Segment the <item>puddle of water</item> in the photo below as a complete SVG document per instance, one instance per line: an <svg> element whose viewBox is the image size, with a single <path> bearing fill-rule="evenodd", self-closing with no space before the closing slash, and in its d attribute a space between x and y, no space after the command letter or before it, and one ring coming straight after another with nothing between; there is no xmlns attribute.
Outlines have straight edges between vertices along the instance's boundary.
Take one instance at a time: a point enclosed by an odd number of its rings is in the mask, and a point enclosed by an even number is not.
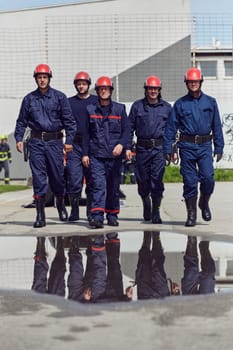
<svg viewBox="0 0 233 350"><path fill-rule="evenodd" d="M156 298L165 296L166 292L171 292L172 282L176 282L178 286L172 286L185 294L208 293L227 293L233 291L233 243L216 241L211 237L210 242L199 245L201 238L197 237L197 242L191 242L196 247L191 247L191 260L184 259L187 248L188 236L180 234L162 232L159 239L158 234L139 232L122 232L105 244L111 266L111 273L108 277L113 290L121 289L119 273L122 273L124 289L134 283L130 282L137 280L137 285L133 287L133 300L140 298ZM30 290L36 279L41 279L46 292L50 282L50 290L56 293L55 289L60 288L60 293L67 298L69 294L68 282L70 278L69 249L73 243L66 241L64 252L66 259L65 267L66 273L63 265L56 265L51 279L51 268L56 256L57 239L53 240L46 238L45 243L47 269L39 271L34 258L37 241L37 237L0 237L0 289L19 289ZM98 254L102 250L101 235L98 243L94 242L96 258L95 274L95 282L88 282L98 285L100 280L100 289L106 288L104 280L106 276L106 263L104 254ZM79 242L82 255L82 262L84 270L87 262L86 250L89 240L82 238ZM77 269L74 280L70 280L74 285L77 281L80 275ZM168 289L164 288L164 278L167 285ZM57 284L58 287L51 287L51 283ZM118 260L119 248L120 241L120 255ZM206 283L203 282L206 277ZM142 244L144 240L143 250Z"/></svg>

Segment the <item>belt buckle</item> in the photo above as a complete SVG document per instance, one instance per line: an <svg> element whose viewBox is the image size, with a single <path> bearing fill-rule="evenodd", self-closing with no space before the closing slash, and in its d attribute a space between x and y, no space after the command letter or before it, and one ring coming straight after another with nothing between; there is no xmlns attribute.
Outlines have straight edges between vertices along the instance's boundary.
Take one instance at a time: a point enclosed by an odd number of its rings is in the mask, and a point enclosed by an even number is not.
<svg viewBox="0 0 233 350"><path fill-rule="evenodd" d="M199 138L200 136L199 135L195 135L194 139L194 143L197 144L199 144Z"/></svg>
<svg viewBox="0 0 233 350"><path fill-rule="evenodd" d="M44 136L45 138L46 132L42 131L41 134L41 140L45 141Z"/></svg>

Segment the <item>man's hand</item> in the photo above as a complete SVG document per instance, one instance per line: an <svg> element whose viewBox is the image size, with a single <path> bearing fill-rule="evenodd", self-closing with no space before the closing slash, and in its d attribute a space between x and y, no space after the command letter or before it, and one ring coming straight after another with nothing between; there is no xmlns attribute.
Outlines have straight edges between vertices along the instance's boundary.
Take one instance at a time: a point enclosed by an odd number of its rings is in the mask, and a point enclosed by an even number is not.
<svg viewBox="0 0 233 350"><path fill-rule="evenodd" d="M178 164L179 160L178 153L176 153L176 152L171 155L171 160L174 164Z"/></svg>
<svg viewBox="0 0 233 350"><path fill-rule="evenodd" d="M23 143L24 142L20 141L16 143L16 148L18 152L22 153L23 151Z"/></svg>
<svg viewBox="0 0 233 350"><path fill-rule="evenodd" d="M82 163L84 167L88 168L90 164L90 160L88 156L83 156L82 159Z"/></svg>
<svg viewBox="0 0 233 350"><path fill-rule="evenodd" d="M129 300L130 298L132 301L133 295L133 287L131 286L129 286L127 287L125 292Z"/></svg>
<svg viewBox="0 0 233 350"><path fill-rule="evenodd" d="M132 159L132 155L131 150L126 150L126 160L129 161Z"/></svg>
<svg viewBox="0 0 233 350"><path fill-rule="evenodd" d="M120 144L117 144L114 148L112 154L114 154L112 155L116 157L120 155L121 155L123 148L124 147Z"/></svg>
<svg viewBox="0 0 233 350"><path fill-rule="evenodd" d="M83 293L83 297L85 301L90 301L92 294L91 289L88 287L84 289Z"/></svg>
<svg viewBox="0 0 233 350"><path fill-rule="evenodd" d="M73 148L74 147L70 144L64 144L64 149L65 153L67 153L72 152Z"/></svg>
<svg viewBox="0 0 233 350"><path fill-rule="evenodd" d="M216 155L216 162L219 162L222 158L223 154L214 154L214 158Z"/></svg>

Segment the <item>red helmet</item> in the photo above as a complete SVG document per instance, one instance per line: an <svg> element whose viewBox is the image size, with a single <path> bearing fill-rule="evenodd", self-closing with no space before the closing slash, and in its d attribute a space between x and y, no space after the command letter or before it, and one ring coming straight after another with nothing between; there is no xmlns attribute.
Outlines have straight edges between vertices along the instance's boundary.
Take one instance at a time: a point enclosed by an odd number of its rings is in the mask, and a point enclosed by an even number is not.
<svg viewBox="0 0 233 350"><path fill-rule="evenodd" d="M202 83L203 79L203 76L200 70L201 69L195 68L191 68L187 70L184 80L185 82L190 81L201 81Z"/></svg>
<svg viewBox="0 0 233 350"><path fill-rule="evenodd" d="M95 85L95 89L99 88L100 87L109 87L113 90L114 89L112 80L110 80L112 79L106 76L102 76L98 78Z"/></svg>
<svg viewBox="0 0 233 350"><path fill-rule="evenodd" d="M150 76L148 77L147 77L145 82L144 85L145 88L150 87L156 87L161 89L162 88L161 83L160 77L159 79L157 76Z"/></svg>
<svg viewBox="0 0 233 350"><path fill-rule="evenodd" d="M74 78L74 84L76 84L78 80L82 80L86 81L90 86L91 82L91 79L88 73L84 71L81 71L77 73L76 74Z"/></svg>
<svg viewBox="0 0 233 350"><path fill-rule="evenodd" d="M52 72L50 68L47 64L40 64L38 65L37 65L34 71L33 77L35 77L39 74L48 74L48 75L51 79L52 75Z"/></svg>

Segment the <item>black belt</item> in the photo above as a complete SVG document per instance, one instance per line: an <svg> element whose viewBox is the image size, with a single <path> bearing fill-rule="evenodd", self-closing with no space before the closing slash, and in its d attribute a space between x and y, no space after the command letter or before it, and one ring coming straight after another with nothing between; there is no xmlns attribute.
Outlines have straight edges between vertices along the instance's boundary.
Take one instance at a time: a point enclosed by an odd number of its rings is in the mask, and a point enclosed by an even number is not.
<svg viewBox="0 0 233 350"><path fill-rule="evenodd" d="M211 134L205 135L199 136L201 135L191 135L183 134L181 133L179 137L179 141L183 141L192 143L197 144L202 144L212 140L213 136Z"/></svg>
<svg viewBox="0 0 233 350"><path fill-rule="evenodd" d="M137 146L139 146L143 147L147 149L156 147L162 145L163 141L163 140L162 136L161 138L149 139L138 139L137 142Z"/></svg>
<svg viewBox="0 0 233 350"><path fill-rule="evenodd" d="M63 137L63 133L61 131L57 132L52 132L36 131L32 130L31 133L31 138L35 138L40 139L44 141L56 140L64 138Z"/></svg>
<svg viewBox="0 0 233 350"><path fill-rule="evenodd" d="M74 142L78 144L82 144L82 136L80 134L76 134L74 140Z"/></svg>

